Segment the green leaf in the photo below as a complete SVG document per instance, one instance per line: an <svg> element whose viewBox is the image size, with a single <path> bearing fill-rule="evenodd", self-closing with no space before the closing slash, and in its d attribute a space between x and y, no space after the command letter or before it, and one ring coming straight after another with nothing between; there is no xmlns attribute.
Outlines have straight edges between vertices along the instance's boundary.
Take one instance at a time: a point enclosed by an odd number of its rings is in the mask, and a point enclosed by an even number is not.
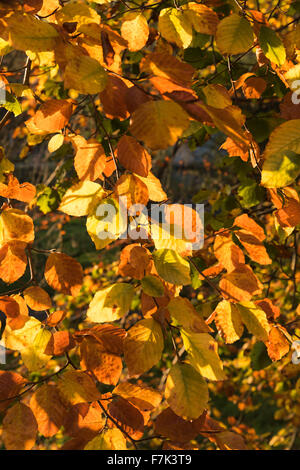
<svg viewBox="0 0 300 470"><path fill-rule="evenodd" d="M164 280L173 284L180 285L185 285L190 284L191 280L190 275L190 266L188 262L173 250L165 249L161 249L153 252L153 257L156 269L158 273Z"/></svg>
<svg viewBox="0 0 300 470"><path fill-rule="evenodd" d="M286 59L286 52L283 44L280 38L276 33L276 32L269 28L264 26L262 26L260 30L259 37L259 43L266 57L272 62L279 66L283 65Z"/></svg>
<svg viewBox="0 0 300 470"><path fill-rule="evenodd" d="M6 100L2 105L7 111L11 112L16 116L20 115L22 112L22 108L17 98L11 94L7 92L6 93Z"/></svg>
<svg viewBox="0 0 300 470"><path fill-rule="evenodd" d="M287 186L291 184L296 179L300 172L300 155L297 154L291 151L287 151L282 154L278 153L269 156L264 162L262 170L262 177L261 184L266 187L271 188L278 188Z"/></svg>
<svg viewBox="0 0 300 470"><path fill-rule="evenodd" d="M163 284L160 279L152 275L149 275L144 277L141 281L141 285L144 293L150 296L157 297L162 297L164 294L164 288Z"/></svg>
<svg viewBox="0 0 300 470"><path fill-rule="evenodd" d="M238 190L238 195L240 196L241 200L241 205L246 208L249 208L254 206L260 203L263 199L264 194L264 190L261 187L251 180L247 180L247 182L241 185Z"/></svg>

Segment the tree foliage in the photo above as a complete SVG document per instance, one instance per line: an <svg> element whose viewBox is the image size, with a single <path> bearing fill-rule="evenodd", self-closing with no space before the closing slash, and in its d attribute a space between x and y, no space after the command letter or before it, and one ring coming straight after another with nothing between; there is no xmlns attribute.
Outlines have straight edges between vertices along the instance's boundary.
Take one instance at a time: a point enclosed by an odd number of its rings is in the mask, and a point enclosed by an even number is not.
<svg viewBox="0 0 300 470"><path fill-rule="evenodd" d="M300 7L298 1L242 0L165 1L147 0L10 1L0 3L0 76L6 96L1 106L0 191L2 202L0 221L0 311L2 343L6 350L6 360L0 371L0 443L6 450L55 449L105 450L142 449L294 449L300 442L300 367L297 354L299 322L300 131L299 85L300 81ZM185 203L205 203L204 243L202 249L194 249L186 234L180 238L174 236ZM214 140L219 148L213 159L204 155L200 168L189 170L183 162L175 176L172 169L180 148L196 149ZM162 208L171 229L170 237L161 237L166 227L150 213L151 202ZM147 212L129 214L119 202L126 195L128 208L141 203ZM128 221L140 234L136 239L121 236ZM45 176L35 182L32 163L36 158ZM100 211L108 206L115 212L109 222ZM189 221L196 225L197 212L190 206ZM110 235L101 239L99 231Z"/></svg>

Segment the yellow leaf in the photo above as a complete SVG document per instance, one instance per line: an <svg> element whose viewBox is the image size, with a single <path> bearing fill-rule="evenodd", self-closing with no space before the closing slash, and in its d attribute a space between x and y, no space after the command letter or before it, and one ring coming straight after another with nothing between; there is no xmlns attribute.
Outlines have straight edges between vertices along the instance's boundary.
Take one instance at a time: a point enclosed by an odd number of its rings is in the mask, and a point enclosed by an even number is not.
<svg viewBox="0 0 300 470"><path fill-rule="evenodd" d="M118 200L114 197L109 197L99 201L96 197L93 203L93 207L87 219L87 230L96 247L97 250L102 249L113 241L118 239L125 230L127 225L126 207L120 205Z"/></svg>
<svg viewBox="0 0 300 470"><path fill-rule="evenodd" d="M29 50L33 52L51 51L55 47L56 41L59 35L55 28L47 22L39 20L32 15L18 13L14 13L13 15L6 19L8 25L9 37L10 42L15 49L26 51Z"/></svg>
<svg viewBox="0 0 300 470"><path fill-rule="evenodd" d="M243 17L236 14L231 14L225 18L219 23L216 34L216 40L217 46L221 53L225 55L233 55L245 52L253 45L254 38L253 31L249 22Z"/></svg>
<svg viewBox="0 0 300 470"><path fill-rule="evenodd" d="M26 303L32 310L39 311L43 311L51 308L52 307L52 303L50 298L48 294L45 290L38 286L31 286L26 289L23 293Z"/></svg>
<svg viewBox="0 0 300 470"><path fill-rule="evenodd" d="M193 38L193 31L192 24L186 12L172 8L164 8L160 13L158 23L158 28L163 38L167 40L168 42L176 44L179 47L184 49L190 46Z"/></svg>
<svg viewBox="0 0 300 470"><path fill-rule="evenodd" d="M265 312L261 309L253 302L241 302L236 305L239 311L240 316L243 322L251 334L252 333L259 340L263 341L267 341L270 328Z"/></svg>
<svg viewBox="0 0 300 470"><path fill-rule="evenodd" d="M211 106L215 108L219 108L222 109L232 105L232 101L228 91L226 88L221 85L217 84L210 84L201 89L205 96L207 105Z"/></svg>
<svg viewBox="0 0 300 470"><path fill-rule="evenodd" d="M153 252L153 257L156 269L158 273L164 280L173 284L180 285L185 285L190 284L191 280L190 275L190 264L175 251L168 249L161 249Z"/></svg>
<svg viewBox="0 0 300 470"><path fill-rule="evenodd" d="M146 44L148 39L149 33L149 29L148 25L147 20L143 14L139 12L130 12L126 14L122 17L121 33L122 37L128 42L128 49L131 51L138 51L143 48Z"/></svg>
<svg viewBox="0 0 300 470"><path fill-rule="evenodd" d="M164 149L174 144L182 134L189 127L189 118L186 112L175 102L159 100L157 101L149 101L142 104L132 115L132 120L130 130L133 136L140 140L144 141L147 146L154 150L160 149Z"/></svg>
<svg viewBox="0 0 300 470"><path fill-rule="evenodd" d="M31 217L26 214L22 211L18 209L6 209L1 213L0 220L0 238L2 243L13 241L18 241L22 242L29 243L33 242L34 238L34 226Z"/></svg>
<svg viewBox="0 0 300 470"><path fill-rule="evenodd" d="M174 297L169 303L167 307L172 319L175 320L175 325L191 332L198 333L202 333L211 331L210 329L201 316L196 310L191 302L186 298L178 297Z"/></svg>
<svg viewBox="0 0 300 470"><path fill-rule="evenodd" d="M75 185L68 189L62 198L61 203L58 209L68 215L81 217L89 214L93 207L92 203L94 200L95 196L97 196L97 201L105 197L107 193L99 184L91 181L83 181Z"/></svg>
<svg viewBox="0 0 300 470"><path fill-rule="evenodd" d="M38 426L35 418L30 408L22 403L18 403L9 409L3 421L3 431L2 436L6 450L31 450L35 443Z"/></svg>
<svg viewBox="0 0 300 470"><path fill-rule="evenodd" d="M125 283L117 283L97 292L89 305L87 313L87 319L92 322L101 323L115 321L127 314L130 308L135 289L129 284Z"/></svg>
<svg viewBox="0 0 300 470"><path fill-rule="evenodd" d="M87 443L84 450L127 450L126 444L126 440L124 436L120 430L116 428L112 429L107 429Z"/></svg>
<svg viewBox="0 0 300 470"><path fill-rule="evenodd" d="M242 323L237 305L233 303L226 300L222 300L217 306L214 312L214 320L217 328L220 335L224 338L225 342L230 344L240 339L243 333L244 328Z"/></svg>
<svg viewBox="0 0 300 470"><path fill-rule="evenodd" d="M62 8L58 10L55 14L56 19L59 25L63 26L64 23L77 23L77 29L82 25L95 23L96 24L100 24L101 19L95 10L86 5L87 4L73 3L66 5Z"/></svg>
<svg viewBox="0 0 300 470"><path fill-rule="evenodd" d="M208 388L206 382L200 374L189 364L185 364L177 363L171 367L166 383L165 396L169 405L176 414L188 420L197 419L203 412L207 405L209 397Z"/></svg>
<svg viewBox="0 0 300 470"><path fill-rule="evenodd" d="M141 181L145 183L148 189L150 201L159 202L166 200L167 200L167 196L165 192L163 191L160 180L152 174L150 171L147 177L143 177L140 175L137 176L141 179Z"/></svg>
<svg viewBox="0 0 300 470"><path fill-rule="evenodd" d="M149 200L149 192L147 187L145 183L137 176L133 174L127 174L121 176L116 183L114 192L115 196L122 200L122 204L130 210L132 206L140 204L146 206Z"/></svg>
<svg viewBox="0 0 300 470"><path fill-rule="evenodd" d="M219 20L217 14L210 8L205 5L194 2L190 2L182 6L183 10L186 14L194 28L197 32L202 34L215 35L216 31Z"/></svg>
<svg viewBox="0 0 300 470"><path fill-rule="evenodd" d="M13 330L7 325L5 329L3 337L4 337L5 346L10 349L14 350L21 351L25 348L33 343L36 337L42 326L41 322L33 317L28 317L27 321L23 327L19 329Z"/></svg>
<svg viewBox="0 0 300 470"><path fill-rule="evenodd" d="M278 154L282 155L288 150L296 153L300 153L300 119L294 119L283 123L277 127L275 129L271 134L267 145L264 154L265 159L274 154Z"/></svg>
<svg viewBox="0 0 300 470"><path fill-rule="evenodd" d="M183 330L181 334L185 348L187 352L187 360L202 376L210 380L218 381L226 379L222 363L218 355L216 342L208 333L190 333Z"/></svg>
<svg viewBox="0 0 300 470"><path fill-rule="evenodd" d="M50 340L52 335L50 331L43 328L39 330L33 341L33 343L29 345L21 351L22 360L29 371L37 371L41 369L48 363L51 358L51 356L45 353L46 348Z"/></svg>
<svg viewBox="0 0 300 470"><path fill-rule="evenodd" d="M153 318L138 321L134 326L129 329L127 336L124 341L124 350L125 360L130 376L139 375L147 371L157 364L161 357L164 346L164 341L162 331L160 325Z"/></svg>
<svg viewBox="0 0 300 470"><path fill-rule="evenodd" d="M52 136L48 143L48 149L50 153L52 153L56 151L63 145L64 141L64 135L62 134L54 134L56 135Z"/></svg>
<svg viewBox="0 0 300 470"><path fill-rule="evenodd" d="M67 64L64 75L64 83L66 88L75 90L83 94L95 94L99 93L105 89L107 82L107 75L104 69L97 60L87 56L81 55L70 60Z"/></svg>
<svg viewBox="0 0 300 470"><path fill-rule="evenodd" d="M58 387L61 393L68 401L74 405L80 403L84 403L91 402L99 400L101 396L97 389L95 384L91 377L87 373L83 371L77 370L70 370L61 375L58 381Z"/></svg>

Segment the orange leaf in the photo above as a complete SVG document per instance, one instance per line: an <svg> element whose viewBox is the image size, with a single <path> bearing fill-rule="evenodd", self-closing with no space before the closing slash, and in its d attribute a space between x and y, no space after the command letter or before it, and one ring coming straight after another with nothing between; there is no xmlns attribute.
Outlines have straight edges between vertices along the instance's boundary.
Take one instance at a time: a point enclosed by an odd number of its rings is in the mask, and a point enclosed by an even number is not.
<svg viewBox="0 0 300 470"><path fill-rule="evenodd" d="M191 86L192 78L195 72L195 70L192 66L169 54L166 54L154 52L147 55L142 61L140 66L142 72L167 79L185 87Z"/></svg>
<svg viewBox="0 0 300 470"><path fill-rule="evenodd" d="M37 286L32 286L27 288L24 292L24 297L27 304L31 309L37 311L41 311L49 309L52 307L52 303L50 298L47 292L43 289Z"/></svg>
<svg viewBox="0 0 300 470"><path fill-rule="evenodd" d="M40 108L36 113L34 117L34 123L36 127L40 129L49 133L54 133L62 129L66 126L69 121L72 114L73 108L72 103L67 100L61 100L51 99L43 103Z"/></svg>
<svg viewBox="0 0 300 470"><path fill-rule="evenodd" d="M257 240L263 241L266 237L263 228L259 225L252 219L246 214L243 214L237 217L236 217L234 221L234 225L238 226L246 231L251 233L256 236Z"/></svg>
<svg viewBox="0 0 300 470"><path fill-rule="evenodd" d="M14 372L10 371L0 371L0 412L6 409L10 403L10 398L16 396L27 382L27 380L20 375Z"/></svg>
<svg viewBox="0 0 300 470"><path fill-rule="evenodd" d="M63 424L65 411L65 405L56 385L49 384L45 384L36 390L32 396L30 402L30 407L35 417L38 424L38 429L41 434L46 437L52 437L57 433Z"/></svg>
<svg viewBox="0 0 300 470"><path fill-rule="evenodd" d="M147 177L150 170L152 166L150 154L139 144L137 140L132 137L124 135L118 143L117 150L117 157L120 162L126 169L143 177Z"/></svg>
<svg viewBox="0 0 300 470"><path fill-rule="evenodd" d="M97 140L91 139L87 141L84 137L80 136L76 136L71 140L76 149L76 153L74 161L74 166L77 173L78 177L81 181L94 181L99 178L103 179L103 173L106 166L106 156L104 150L102 146Z"/></svg>
<svg viewBox="0 0 300 470"><path fill-rule="evenodd" d="M29 407L22 403L18 403L9 409L3 421L3 430L2 437L7 450L31 450L35 443L38 426L34 415Z"/></svg>
<svg viewBox="0 0 300 470"><path fill-rule="evenodd" d="M103 428L105 424L105 421L102 414L103 412L100 405L96 402L90 404L82 403L72 406L65 416L64 422L64 426L66 434L73 437L78 437L87 441L88 441L97 435Z"/></svg>
<svg viewBox="0 0 300 470"><path fill-rule="evenodd" d="M18 280L25 272L27 264L27 258L25 250L26 244L23 242L16 241L12 241L7 243L1 247L0 252L0 277L4 282L8 283L12 283Z"/></svg>
<svg viewBox="0 0 300 470"><path fill-rule="evenodd" d="M120 356L107 352L99 342L91 337L85 337L80 347L81 361L81 367L85 370L92 371L98 381L108 385L115 385L119 380L122 370L122 361Z"/></svg>
<svg viewBox="0 0 300 470"><path fill-rule="evenodd" d="M129 116L126 99L128 88L122 79L112 75L108 75L108 79L106 88L99 94L100 101L103 107L103 110L106 116L111 119L114 118L118 118L121 120L127 119Z"/></svg>
<svg viewBox="0 0 300 470"><path fill-rule="evenodd" d="M269 338L266 343L268 354L272 361L276 361L279 360L289 352L290 346L288 341L282 331L280 327L273 326L269 333Z"/></svg>
<svg viewBox="0 0 300 470"><path fill-rule="evenodd" d="M0 194L1 196L9 199L13 199L24 202L28 203L32 201L35 196L36 192L36 188L31 184L26 182L27 183L20 184L18 180L14 176L10 174L8 177L8 185L0 183Z"/></svg>
<svg viewBox="0 0 300 470"><path fill-rule="evenodd" d="M241 264L245 264L245 259L242 251L232 240L230 234L223 233L216 236L214 244L214 253L219 262L224 266L228 273L232 272L235 269Z"/></svg>
<svg viewBox="0 0 300 470"><path fill-rule="evenodd" d="M223 276L219 284L220 287L225 295L231 300L240 301L244 301L251 300L252 296L260 293L262 289L262 285L253 272L250 266L246 265L241 265L233 271Z"/></svg>
<svg viewBox="0 0 300 470"><path fill-rule="evenodd" d="M54 289L65 294L75 296L79 294L83 280L83 271L81 265L74 259L63 253L52 253L47 260L45 268L45 278L48 284Z"/></svg>

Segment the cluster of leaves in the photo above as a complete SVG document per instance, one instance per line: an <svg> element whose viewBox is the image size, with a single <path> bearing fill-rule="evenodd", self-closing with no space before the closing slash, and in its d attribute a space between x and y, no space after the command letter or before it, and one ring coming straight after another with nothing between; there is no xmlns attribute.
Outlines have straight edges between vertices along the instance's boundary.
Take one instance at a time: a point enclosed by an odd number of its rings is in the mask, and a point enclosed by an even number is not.
<svg viewBox="0 0 300 470"><path fill-rule="evenodd" d="M299 366L290 362L299 332L298 241L300 218L299 180L300 166L300 109L293 98L294 82L300 79L300 8L298 3L259 1L206 0L202 2L141 0L115 1L14 0L0 3L0 76L7 90L0 126L4 133L18 115L26 117L15 125L15 133L25 141L19 157L30 159L30 154L39 146L56 167L50 179L36 187L30 182L18 182L13 164L1 148L0 161L0 196L4 198L0 218L0 277L3 282L0 304L3 339L8 358L0 373L0 411L3 419L1 438L6 449L58 448L63 449L121 449L132 448L194 449L217 447L223 449L267 448L273 445L294 446L300 422ZM186 141L193 147L202 143L218 130L224 136L221 175L220 191L199 188L192 201L206 201L205 241L202 250L194 251L189 239L174 237L183 206L169 199L157 171L173 159L167 156L161 164L160 155ZM84 270L78 260L52 246L44 246L41 232L55 211L61 214L60 225L78 216L83 231L87 231L102 261L111 247L122 247L118 261L96 262ZM254 388L284 412L275 419L288 419L287 435L280 433L268 444L269 433L258 436L253 428L216 405L220 396L237 405L240 413L254 412L256 406L250 396ZM130 215L130 224L139 230L138 240L120 239L126 225L119 197L126 196L129 209L133 204L165 203L164 215L172 229L170 237L158 236L165 227L145 213ZM102 204L111 204L116 214L110 224L98 212ZM8 66L11 55L24 63L14 70ZM190 208L189 218L192 226L197 223L197 213ZM103 230L111 235L103 240L97 236Z"/></svg>

